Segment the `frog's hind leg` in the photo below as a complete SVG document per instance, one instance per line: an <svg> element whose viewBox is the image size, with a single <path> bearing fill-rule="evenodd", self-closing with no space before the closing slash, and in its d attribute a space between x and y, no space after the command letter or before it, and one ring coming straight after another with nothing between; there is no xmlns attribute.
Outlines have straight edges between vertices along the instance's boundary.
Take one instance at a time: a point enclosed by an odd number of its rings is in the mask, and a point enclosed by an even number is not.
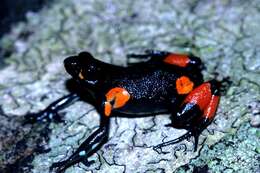
<svg viewBox="0 0 260 173"><path fill-rule="evenodd" d="M145 53L143 54L128 54L126 55L127 59L127 64L130 65L136 64L131 62L131 59L136 59L141 60L146 62L147 61L159 60L163 58L164 57L165 57L170 53L165 51L151 50L145 50Z"/></svg>
<svg viewBox="0 0 260 173"><path fill-rule="evenodd" d="M127 54L127 58L132 58L141 59L145 59L153 57L160 57L165 56L169 54L170 53L165 51L153 50L149 49L144 51L146 52L143 54Z"/></svg>
<svg viewBox="0 0 260 173"><path fill-rule="evenodd" d="M171 126L173 127L180 128L188 130L188 132L182 136L178 138L158 145L153 148L157 150L163 147L177 143L193 136L195 141L194 144L194 151L197 151L198 141L199 137L203 130L207 128L208 126L213 120L215 116L219 101L220 97L220 93L221 83L215 80L211 80L202 84L190 92L186 97L181 106L177 112L172 114L172 121Z"/></svg>
<svg viewBox="0 0 260 173"><path fill-rule="evenodd" d="M130 62L130 59L139 59L146 62L152 62L152 64L157 64L157 65L161 62L163 62L163 64L166 64L174 66L179 68L184 69L191 71L200 71L205 69L205 65L202 62L200 58L193 55L194 54L176 53L164 51L152 50L146 50L144 54L128 54L127 57L127 61L129 65L135 64Z"/></svg>

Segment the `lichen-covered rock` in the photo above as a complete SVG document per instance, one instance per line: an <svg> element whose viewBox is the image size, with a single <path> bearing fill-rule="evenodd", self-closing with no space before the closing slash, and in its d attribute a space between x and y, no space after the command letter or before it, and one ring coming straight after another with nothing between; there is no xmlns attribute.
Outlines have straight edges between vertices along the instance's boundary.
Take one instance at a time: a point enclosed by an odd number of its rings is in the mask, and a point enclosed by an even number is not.
<svg viewBox="0 0 260 173"><path fill-rule="evenodd" d="M20 171L28 172L45 173L52 163L68 157L77 147L99 125L99 116L93 107L83 102L77 102L61 112L66 120L66 124L34 125L22 125L21 120L23 115L29 112L36 112L44 108L51 102L67 93L65 83L69 76L65 72L62 65L63 59L69 55L85 50L92 52L95 57L104 61L120 65L126 65L126 53L141 52L145 49L155 49L179 52L190 52L202 58L207 68L204 74L205 79L214 78L217 72L221 78L229 76L233 82L226 95L222 97L215 121L205 130L200 138L199 152L192 152L192 140L163 148L165 154L159 154L153 150L152 146L179 136L186 131L163 127L170 121L167 115L134 119L120 118L112 118L109 141L99 151L90 158L96 162L89 167L80 164L69 168L66 172L124 172L128 173L137 172L164 172L201 170L238 172L259 171L259 126L260 82L260 34L260 4L257 0L249 1L182 1L149 1L89 0L68 1L56 1L52 5L38 13L27 13L27 22L16 24L10 33L4 36L0 41L3 51L11 51L10 56L6 57L7 65L0 72L0 104L3 111L0 111L0 157L0 170L15 165L21 166ZM182 166L188 164L192 166Z"/></svg>

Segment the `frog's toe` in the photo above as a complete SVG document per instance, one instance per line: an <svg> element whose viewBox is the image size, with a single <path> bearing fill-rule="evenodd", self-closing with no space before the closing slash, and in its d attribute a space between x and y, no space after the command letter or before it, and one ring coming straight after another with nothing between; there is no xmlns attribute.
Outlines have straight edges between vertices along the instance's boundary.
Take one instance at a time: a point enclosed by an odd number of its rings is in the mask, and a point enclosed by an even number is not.
<svg viewBox="0 0 260 173"><path fill-rule="evenodd" d="M23 120L23 124L32 124L36 122L37 120L37 114L29 114L25 115Z"/></svg>
<svg viewBox="0 0 260 173"><path fill-rule="evenodd" d="M95 161L93 160L89 161L86 159L82 161L83 164L87 167L88 167L95 163Z"/></svg>
<svg viewBox="0 0 260 173"><path fill-rule="evenodd" d="M63 162L56 162L52 164L50 168L50 172L61 173L63 173L66 169L65 165L68 163L65 161L61 161Z"/></svg>
<svg viewBox="0 0 260 173"><path fill-rule="evenodd" d="M46 117L48 116L48 112L44 111L41 111L37 113L28 113L28 114L24 116L23 124L33 124L37 122L42 121L42 122L47 121Z"/></svg>

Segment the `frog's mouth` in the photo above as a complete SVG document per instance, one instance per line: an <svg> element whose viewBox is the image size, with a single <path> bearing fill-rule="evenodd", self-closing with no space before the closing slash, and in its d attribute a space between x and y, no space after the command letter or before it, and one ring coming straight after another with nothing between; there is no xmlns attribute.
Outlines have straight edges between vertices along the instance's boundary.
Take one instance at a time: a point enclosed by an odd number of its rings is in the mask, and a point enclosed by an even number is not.
<svg viewBox="0 0 260 173"><path fill-rule="evenodd" d="M70 57L69 57L64 60L64 66L66 71L74 78L80 78L81 75L83 77L81 73L81 68L79 64L78 58L76 57L72 57L74 56Z"/></svg>

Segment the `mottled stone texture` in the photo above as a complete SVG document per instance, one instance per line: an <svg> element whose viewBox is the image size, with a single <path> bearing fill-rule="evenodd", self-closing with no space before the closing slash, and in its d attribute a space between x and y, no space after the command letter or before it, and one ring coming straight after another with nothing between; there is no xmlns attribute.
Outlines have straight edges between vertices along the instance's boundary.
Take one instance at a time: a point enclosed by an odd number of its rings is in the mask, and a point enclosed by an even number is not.
<svg viewBox="0 0 260 173"><path fill-rule="evenodd" d="M21 125L22 115L31 112L36 112L44 108L51 102L67 93L65 82L70 77L65 72L62 62L65 57L86 50L92 52L95 57L101 60L119 65L126 65L126 53L142 52L146 49L155 49L179 52L190 52L201 57L207 67L204 73L205 80L215 77L217 72L220 79L229 76L233 82L226 95L222 97L215 121L205 130L200 138L200 143L198 152L192 152L193 140L185 141L175 145L163 148L165 154L159 154L152 150L152 146L179 136L186 131L164 127L169 121L169 115L162 115L137 119L117 118L112 118L109 142L90 158L96 162L89 167L80 164L70 168L65 172L70 173L76 172L129 173L137 172L155 173L164 172L169 173L174 171L181 172L203 171L216 172L259 172L260 132L259 128L260 120L259 110L260 104L260 0L245 1L241 0L234 1L228 0L213 1L205 0L163 0L146 2L137 0L130 1L110 0L65 0L55 2L50 6L37 13L28 13L26 22L20 23L13 26L12 31L0 40L7 64L0 72L0 169L7 171L17 170L25 172L45 173L53 162L61 160L69 156L77 147L99 125L99 116L93 107L83 102L77 102L61 112L67 124L33 125Z"/></svg>

